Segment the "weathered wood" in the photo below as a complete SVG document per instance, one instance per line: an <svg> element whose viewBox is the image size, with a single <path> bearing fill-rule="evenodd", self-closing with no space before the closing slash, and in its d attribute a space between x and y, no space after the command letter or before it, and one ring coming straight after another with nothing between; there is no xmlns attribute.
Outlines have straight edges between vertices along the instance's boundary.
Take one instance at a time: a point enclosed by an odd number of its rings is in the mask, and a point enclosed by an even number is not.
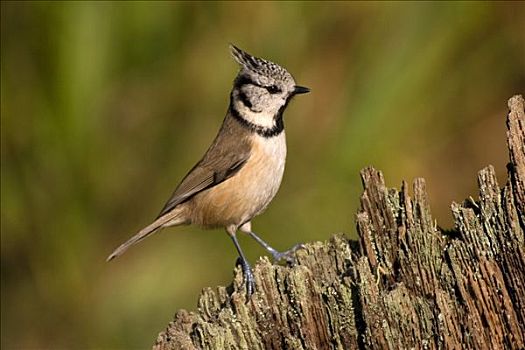
<svg viewBox="0 0 525 350"><path fill-rule="evenodd" d="M357 230L360 238L358 242L349 241L342 235L335 235L329 241L306 244L305 249L297 252L297 264L293 267L272 265L267 258L261 258L254 269L257 291L250 299L246 299L241 273L238 269L231 287L206 288L199 299L197 312L178 311L173 322L158 337L154 349L395 349L403 348L490 349L524 349L525 345L525 121L523 97L515 96L509 100L510 112L507 119L507 135L510 158L507 184L501 189L498 184L493 167L489 166L478 173L479 198L451 204L456 228L448 231L440 229L432 217L423 179L414 180L411 196L407 182L403 182L400 191L386 188L382 173L370 167L361 172L364 189L361 199L361 209L356 217Z"/></svg>

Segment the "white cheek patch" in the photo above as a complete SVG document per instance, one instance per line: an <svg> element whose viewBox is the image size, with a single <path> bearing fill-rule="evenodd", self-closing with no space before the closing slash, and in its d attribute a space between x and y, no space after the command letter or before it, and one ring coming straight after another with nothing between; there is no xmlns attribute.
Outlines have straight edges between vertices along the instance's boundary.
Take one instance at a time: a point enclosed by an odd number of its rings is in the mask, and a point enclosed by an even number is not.
<svg viewBox="0 0 525 350"><path fill-rule="evenodd" d="M240 101L236 101L234 102L236 110L241 114L242 118L248 121L257 126L260 126L266 128L273 128L275 125L274 115L277 112L272 109L265 110L260 112L253 112Z"/></svg>
<svg viewBox="0 0 525 350"><path fill-rule="evenodd" d="M253 87L249 88L243 87L236 96L240 99L244 106L248 108L253 112L260 112L264 109L261 107L266 104L260 102L264 99L263 98L262 94L254 89Z"/></svg>

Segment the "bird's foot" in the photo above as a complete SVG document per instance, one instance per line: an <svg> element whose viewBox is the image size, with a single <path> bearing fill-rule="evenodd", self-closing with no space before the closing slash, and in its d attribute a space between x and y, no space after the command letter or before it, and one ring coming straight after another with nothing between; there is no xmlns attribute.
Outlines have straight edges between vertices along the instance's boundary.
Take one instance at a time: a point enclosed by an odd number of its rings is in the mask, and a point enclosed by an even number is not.
<svg viewBox="0 0 525 350"><path fill-rule="evenodd" d="M288 250L283 252L279 252L273 249L270 252L274 258L274 262L279 262L283 260L287 262L287 264L291 265L295 265L296 261L295 252L299 249L305 248L304 244L297 244Z"/></svg>
<svg viewBox="0 0 525 350"><path fill-rule="evenodd" d="M237 259L236 266L240 265L242 269L244 280L245 283L247 296L249 297L254 293L255 289L255 281L252 270L250 264L245 260L240 257Z"/></svg>

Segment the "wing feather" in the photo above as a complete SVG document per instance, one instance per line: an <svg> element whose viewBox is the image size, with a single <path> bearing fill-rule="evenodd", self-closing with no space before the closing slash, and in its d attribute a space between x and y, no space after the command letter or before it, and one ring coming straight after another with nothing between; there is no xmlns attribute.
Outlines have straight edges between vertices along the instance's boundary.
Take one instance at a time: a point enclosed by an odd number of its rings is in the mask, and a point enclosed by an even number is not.
<svg viewBox="0 0 525 350"><path fill-rule="evenodd" d="M218 133L219 135L210 147L201 161L197 163L183 179L163 208L158 217L161 217L178 205L188 200L200 192L219 184L236 174L246 163L250 155L250 142L245 138L240 138L240 140L233 140L231 135Z"/></svg>

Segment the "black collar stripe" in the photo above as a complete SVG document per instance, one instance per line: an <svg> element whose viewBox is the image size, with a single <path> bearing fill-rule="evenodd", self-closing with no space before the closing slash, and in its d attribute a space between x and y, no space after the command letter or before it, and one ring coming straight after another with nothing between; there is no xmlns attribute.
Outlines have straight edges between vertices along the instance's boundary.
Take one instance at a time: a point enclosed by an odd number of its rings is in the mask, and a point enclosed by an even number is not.
<svg viewBox="0 0 525 350"><path fill-rule="evenodd" d="M274 118L275 122L274 126L269 128L254 124L250 121L246 120L239 112L235 107L231 97L230 106L229 110L234 118L236 120L244 127L256 133L261 136L266 138L270 138L279 135L284 129L284 125L283 118L282 114L286 105L282 106L279 110Z"/></svg>

